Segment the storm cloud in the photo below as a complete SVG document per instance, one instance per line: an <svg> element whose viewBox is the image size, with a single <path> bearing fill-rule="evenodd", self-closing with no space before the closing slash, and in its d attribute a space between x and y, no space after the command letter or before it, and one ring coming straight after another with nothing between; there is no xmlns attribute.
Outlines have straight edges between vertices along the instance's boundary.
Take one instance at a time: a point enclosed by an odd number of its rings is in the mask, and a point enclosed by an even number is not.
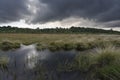
<svg viewBox="0 0 120 80"><path fill-rule="evenodd" d="M39 0L41 4L42 3L47 5L44 7L47 7L48 11L44 11L44 9L39 12L38 13L37 18L34 19L37 19L38 17L38 21L40 21L44 22L54 20L52 21L58 20L62 20L64 19L72 16L73 17L79 17L91 19L96 19L94 20L104 22L114 20L119 20L120 18L120 0ZM41 15L40 14L41 12L45 14Z"/></svg>
<svg viewBox="0 0 120 80"><path fill-rule="evenodd" d="M5 22L18 20L23 19L27 22L25 23L38 24L42 24L50 22L60 21L61 22L67 19L72 18L81 18L88 21L92 21L91 20L97 24L94 25L101 25L109 27L120 27L120 0L0 0L0 22Z"/></svg>
<svg viewBox="0 0 120 80"><path fill-rule="evenodd" d="M15 21L17 21L23 18L24 16L24 15L28 14L27 5L26 6L27 0L0 0L0 23L5 23Z"/></svg>

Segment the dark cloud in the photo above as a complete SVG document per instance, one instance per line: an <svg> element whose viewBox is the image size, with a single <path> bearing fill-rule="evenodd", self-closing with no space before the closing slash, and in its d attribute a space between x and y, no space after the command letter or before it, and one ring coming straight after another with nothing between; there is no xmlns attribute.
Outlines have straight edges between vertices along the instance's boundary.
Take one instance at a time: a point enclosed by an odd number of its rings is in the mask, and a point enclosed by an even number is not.
<svg viewBox="0 0 120 80"><path fill-rule="evenodd" d="M28 14L27 5L26 6L27 0L0 0L0 23L5 23L19 20L22 18L24 18L22 17L26 14Z"/></svg>
<svg viewBox="0 0 120 80"><path fill-rule="evenodd" d="M34 23L47 22L52 21L61 20L65 19L69 17L78 17L86 19L90 19L90 20L92 19L98 22L106 22L118 20L120 19L120 0L39 0L40 3L39 4L43 4L46 6L42 6L40 5L40 11L38 11L36 16L33 20L32 22Z"/></svg>
<svg viewBox="0 0 120 80"><path fill-rule="evenodd" d="M71 17L74 18L80 18L96 22L97 24L95 25L100 24L98 25L104 24L104 26L110 26L108 27L115 26L113 27L117 26L118 28L120 21L120 0L0 0L0 23L4 22L8 22L15 21L22 19L26 20L27 23L34 23L32 24L40 23L44 23L58 21L62 21ZM29 10L28 8L28 3L30 6ZM28 17L25 17L26 16Z"/></svg>

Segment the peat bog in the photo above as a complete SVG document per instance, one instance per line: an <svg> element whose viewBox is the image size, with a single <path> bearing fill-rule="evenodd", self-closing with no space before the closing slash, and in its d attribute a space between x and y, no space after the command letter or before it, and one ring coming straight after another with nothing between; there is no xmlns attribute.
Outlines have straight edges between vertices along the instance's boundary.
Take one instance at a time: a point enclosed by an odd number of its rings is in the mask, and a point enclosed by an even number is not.
<svg viewBox="0 0 120 80"><path fill-rule="evenodd" d="M58 34L0 34L0 50L1 48L0 55L0 80L118 80L120 79L119 74L120 76L120 49L119 51L120 45L120 36L118 35L97 35L89 34L91 35L85 34L62 34L56 35Z"/></svg>

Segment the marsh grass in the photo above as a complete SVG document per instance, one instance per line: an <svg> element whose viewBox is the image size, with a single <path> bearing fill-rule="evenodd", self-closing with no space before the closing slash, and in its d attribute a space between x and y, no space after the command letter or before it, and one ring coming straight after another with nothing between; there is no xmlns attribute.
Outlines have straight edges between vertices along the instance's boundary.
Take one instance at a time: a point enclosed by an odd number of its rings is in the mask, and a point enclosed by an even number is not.
<svg viewBox="0 0 120 80"><path fill-rule="evenodd" d="M30 45L31 44L35 44L36 42L37 46L38 51L39 50L50 49L51 51L55 51L63 49L64 50L68 50L75 49L80 51L84 51L90 49L92 49L98 47L104 48L105 46L106 48L105 44L112 44L118 47L120 47L120 36L118 35L108 35L100 34L102 35L86 34L9 34L5 33L7 34L0 34L0 49L6 50L15 49L13 48L17 48L21 45L20 44Z"/></svg>
<svg viewBox="0 0 120 80"><path fill-rule="evenodd" d="M98 74L100 79L103 80L120 80L120 65L112 65L110 66L106 66L98 70L99 73Z"/></svg>
<svg viewBox="0 0 120 80"><path fill-rule="evenodd" d="M78 71L85 76L85 80L120 80L120 49L119 51L120 45L120 36L118 35L104 35L78 34L38 34L0 34L0 49L5 51L12 50L16 49L20 47L20 44L24 44L27 45L36 43L37 45L37 49L40 50L48 49L52 51L66 50L70 50L74 49L80 51L84 51L93 49L96 50L91 52L87 51L86 53L81 53L77 54L73 61L69 62L70 61L66 61L62 64L58 64L57 69L58 72L65 72ZM35 76L36 74L38 75L37 79L40 80L45 80L45 73L47 72L45 68L41 66L36 66L35 72ZM0 57L0 68L1 68L5 67L8 62L8 59L5 57Z"/></svg>
<svg viewBox="0 0 120 80"><path fill-rule="evenodd" d="M64 63L63 65L59 65L58 69L59 68L60 68L59 71L80 71L82 75L83 74L85 77L86 75L85 80L120 80L120 50L115 48L116 47L110 46L109 46L105 48L97 48L96 51L92 52L92 53L90 52L85 54L84 52L84 54L80 53L81 54L76 55L75 59L70 63Z"/></svg>
<svg viewBox="0 0 120 80"><path fill-rule="evenodd" d="M39 43L36 45L36 49L39 51L41 51L47 49L46 45Z"/></svg>
<svg viewBox="0 0 120 80"><path fill-rule="evenodd" d="M106 44L104 45L108 47L98 47L91 52L82 53L76 54L75 58L74 59L70 61L66 59L64 62L65 63L56 63L58 64L56 68L54 70L58 72L56 73L68 72L66 73L72 72L76 72L74 71L80 72L81 75L84 76L84 80L120 80L120 52L119 48L116 47L116 46L108 44ZM45 67L44 65L38 63L37 65L36 63L36 67L32 70L34 71L34 75L36 76L35 80L46 80L46 77L49 77L49 80L53 80L53 77L51 76L55 75L51 73L53 72L50 72L46 71L49 69L46 68L50 66ZM0 68L5 68L5 67L8 62L8 58L3 56L4 57L0 57ZM51 45L55 44L57 43L53 43Z"/></svg>
<svg viewBox="0 0 120 80"><path fill-rule="evenodd" d="M118 77L119 73L119 70L117 74L116 69L119 69L120 68L119 64L120 66L120 57L119 59L120 55L120 51L118 50L115 49L117 48L109 46L106 48L99 49L95 52L97 53L91 54L91 62L90 60L88 64L90 64L89 67L87 67L87 69L92 70L88 72L91 72L96 75L93 77L97 77L96 76L102 80L119 80L120 78ZM86 68L86 67L83 67L85 68ZM106 77L107 76L109 77Z"/></svg>
<svg viewBox="0 0 120 80"><path fill-rule="evenodd" d="M4 51L8 51L8 50L20 48L20 43L16 42L12 42L7 40L6 41L2 41L0 44L0 49Z"/></svg>

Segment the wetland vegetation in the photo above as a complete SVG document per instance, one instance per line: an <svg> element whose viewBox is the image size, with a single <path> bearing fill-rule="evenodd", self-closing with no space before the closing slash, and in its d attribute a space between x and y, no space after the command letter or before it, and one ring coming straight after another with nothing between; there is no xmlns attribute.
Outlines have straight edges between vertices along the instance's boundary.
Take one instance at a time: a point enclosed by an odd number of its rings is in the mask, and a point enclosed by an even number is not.
<svg viewBox="0 0 120 80"><path fill-rule="evenodd" d="M0 80L120 80L120 35L118 34L92 34L94 33L88 34L89 33L81 34L61 34L63 33L58 34L50 33L51 34L44 33L40 34L26 33L13 33L9 32L11 33L0 33Z"/></svg>
<svg viewBox="0 0 120 80"><path fill-rule="evenodd" d="M118 80L120 79L119 74L120 76L120 52L119 48L112 46L107 47L103 48L95 48L94 50L84 51L81 52L73 50L67 51L60 51L52 52L48 50L38 51L36 50L34 45L29 45L31 46L23 46L19 49L14 51L6 52L0 52L1 55L0 60L0 72L1 80L24 80L66 80L108 80ZM4 53L4 57L3 55Z"/></svg>
<svg viewBox="0 0 120 80"><path fill-rule="evenodd" d="M115 45L113 46L119 47L120 45L120 36L118 35L108 35L102 34L98 35L94 34L15 34L1 33L0 36L0 49L5 50L15 49L20 47L20 44L28 45L33 44L37 44L37 49L40 50L49 49L53 51L62 50L60 49L66 50L70 50L75 49L79 51L82 51L95 48L98 47L104 48L106 45L106 47L110 45Z"/></svg>

